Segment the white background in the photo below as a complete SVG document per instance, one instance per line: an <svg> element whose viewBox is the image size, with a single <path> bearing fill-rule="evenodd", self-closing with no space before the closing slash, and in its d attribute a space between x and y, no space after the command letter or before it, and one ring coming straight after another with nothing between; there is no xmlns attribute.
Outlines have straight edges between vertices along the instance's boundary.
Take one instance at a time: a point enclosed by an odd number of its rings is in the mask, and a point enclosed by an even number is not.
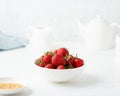
<svg viewBox="0 0 120 96"><path fill-rule="evenodd" d="M6 32L10 32L14 33L19 32L25 32L28 28L30 26L52 26L54 30L53 31L58 40L73 40L78 39L75 37L79 34L77 28L76 21L78 18L84 23L86 23L92 19L97 15L101 15L102 16L110 22L120 22L120 1L118 0L0 0L0 30ZM64 38L61 38L58 36L62 34L64 34ZM67 37L69 36L70 38Z"/></svg>
<svg viewBox="0 0 120 96"><path fill-rule="evenodd" d="M56 96L62 96L66 95L71 96L120 96L120 61L116 62L116 58L115 49L108 50L100 52L90 53L82 46L82 42L78 42L80 46L74 42L70 43L64 43L65 47L67 47L75 56L76 52L80 57L83 57L86 63L86 67L81 76L77 81L59 84L46 82L41 80L39 73L34 68L33 61L43 53L42 44L39 51L34 48L31 51L31 47L27 47L16 50L2 51L0 53L0 77L9 76L18 76L22 77L26 80L28 80L28 86L27 84L28 91L26 90L22 92L17 94L12 94L8 96L51 96L49 95ZM76 21L78 18L84 23L86 23L92 19L97 15L101 15L110 22L116 22L120 23L120 0L0 0L0 30L7 33L14 33L23 32L27 31L29 26L53 26L53 32L58 40L62 40L66 41L71 40L78 40L79 36L78 37L79 32L77 29ZM60 43L57 45L60 46ZM120 56L119 54L118 60Z"/></svg>

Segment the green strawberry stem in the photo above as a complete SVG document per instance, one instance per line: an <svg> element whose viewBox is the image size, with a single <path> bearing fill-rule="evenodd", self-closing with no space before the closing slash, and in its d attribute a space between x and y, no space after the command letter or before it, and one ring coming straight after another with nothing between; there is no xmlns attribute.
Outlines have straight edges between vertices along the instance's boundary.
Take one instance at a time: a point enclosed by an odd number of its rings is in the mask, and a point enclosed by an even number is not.
<svg viewBox="0 0 120 96"><path fill-rule="evenodd" d="M51 52L48 51L43 53L46 55Z"/></svg>
<svg viewBox="0 0 120 96"><path fill-rule="evenodd" d="M76 56L73 58L78 58L78 57L77 53Z"/></svg>
<svg viewBox="0 0 120 96"><path fill-rule="evenodd" d="M68 69L73 68L72 63L71 65L70 63L66 65L65 68Z"/></svg>

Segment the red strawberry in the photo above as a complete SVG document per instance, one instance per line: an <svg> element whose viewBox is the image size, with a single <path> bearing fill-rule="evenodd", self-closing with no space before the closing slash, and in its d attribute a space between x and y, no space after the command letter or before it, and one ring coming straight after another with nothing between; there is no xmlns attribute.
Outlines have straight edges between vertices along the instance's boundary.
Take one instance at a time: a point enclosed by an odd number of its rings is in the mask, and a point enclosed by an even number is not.
<svg viewBox="0 0 120 96"><path fill-rule="evenodd" d="M77 57L74 61L73 67L74 66L76 68L84 65L84 61L82 59L78 58Z"/></svg>
<svg viewBox="0 0 120 96"><path fill-rule="evenodd" d="M64 57L69 54L68 50L65 48L60 48L57 50L57 54L63 55Z"/></svg>
<svg viewBox="0 0 120 96"><path fill-rule="evenodd" d="M38 65L38 66L43 67L45 67L45 64L41 63L39 64Z"/></svg>
<svg viewBox="0 0 120 96"><path fill-rule="evenodd" d="M64 65L58 65L57 69L65 69Z"/></svg>
<svg viewBox="0 0 120 96"><path fill-rule="evenodd" d="M44 54L43 61L43 62L47 64L51 63L51 55L50 54L46 54L45 56Z"/></svg>
<svg viewBox="0 0 120 96"><path fill-rule="evenodd" d="M67 63L72 64L73 64L74 60L74 57L71 55L69 55L66 57Z"/></svg>
<svg viewBox="0 0 120 96"><path fill-rule="evenodd" d="M63 55L57 54L55 54L52 58L52 64L56 66L61 65L65 65L66 63L65 59L64 59Z"/></svg>
<svg viewBox="0 0 120 96"><path fill-rule="evenodd" d="M51 64L48 64L44 67L46 68L53 69L55 67Z"/></svg>

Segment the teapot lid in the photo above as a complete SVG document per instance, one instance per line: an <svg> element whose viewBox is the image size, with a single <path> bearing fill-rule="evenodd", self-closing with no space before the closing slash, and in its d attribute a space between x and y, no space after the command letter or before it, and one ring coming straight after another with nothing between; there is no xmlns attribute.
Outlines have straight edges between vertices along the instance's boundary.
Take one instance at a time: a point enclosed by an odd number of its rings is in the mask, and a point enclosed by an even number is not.
<svg viewBox="0 0 120 96"><path fill-rule="evenodd" d="M88 26L93 27L91 26L97 27L110 26L110 25L107 20L106 20L101 16L97 15L96 17L87 24Z"/></svg>

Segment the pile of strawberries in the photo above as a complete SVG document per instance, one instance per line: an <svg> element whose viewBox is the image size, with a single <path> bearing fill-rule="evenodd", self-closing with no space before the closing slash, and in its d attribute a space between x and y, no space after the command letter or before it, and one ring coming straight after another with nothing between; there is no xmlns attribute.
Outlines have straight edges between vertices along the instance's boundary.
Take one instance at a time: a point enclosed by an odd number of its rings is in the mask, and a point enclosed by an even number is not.
<svg viewBox="0 0 120 96"><path fill-rule="evenodd" d="M59 49L48 52L47 52L39 58L37 65L41 67L53 69L67 69L80 67L84 65L84 61L82 59L69 54L69 51L65 48L59 48Z"/></svg>

